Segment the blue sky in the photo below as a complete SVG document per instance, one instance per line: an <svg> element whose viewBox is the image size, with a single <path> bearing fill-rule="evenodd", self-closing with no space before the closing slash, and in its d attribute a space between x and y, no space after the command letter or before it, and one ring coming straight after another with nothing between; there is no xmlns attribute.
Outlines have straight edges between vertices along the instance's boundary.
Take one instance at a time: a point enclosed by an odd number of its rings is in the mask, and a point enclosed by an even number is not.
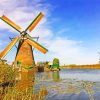
<svg viewBox="0 0 100 100"><path fill-rule="evenodd" d="M98 0L57 0L29 0L23 0L19 1L15 0L1 0L0 3L0 15L4 14L14 21L16 23L25 29L29 24L37 15L40 11L44 13L45 15L43 19L35 29L32 33L28 33L32 36L40 36L39 43L43 45L48 48L49 52L45 55L36 50L34 51L35 61L47 61L45 60L52 61L53 57L58 57L60 60L61 64L87 64L98 63L99 56L98 52L100 51L100 47L99 42L100 44L100 1ZM18 35L18 33L10 27L2 22L1 20L0 23L0 28L1 26L0 33L0 50L1 52L10 41L8 37L14 37ZM16 48L14 47L6 57L6 58L10 63L14 58L14 56L16 52Z"/></svg>

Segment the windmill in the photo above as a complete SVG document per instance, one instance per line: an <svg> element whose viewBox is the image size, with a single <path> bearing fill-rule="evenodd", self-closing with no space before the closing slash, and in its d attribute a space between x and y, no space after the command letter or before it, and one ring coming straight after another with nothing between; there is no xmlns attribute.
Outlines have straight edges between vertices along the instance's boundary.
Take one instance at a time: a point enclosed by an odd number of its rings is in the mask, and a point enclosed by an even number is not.
<svg viewBox="0 0 100 100"><path fill-rule="evenodd" d="M99 65L100 63L100 56L99 58ZM97 53L100 55L100 52Z"/></svg>
<svg viewBox="0 0 100 100"><path fill-rule="evenodd" d="M13 28L20 33L20 35L14 38L11 42L0 54L0 59L4 58L12 48L12 47L16 45L17 41L18 43L17 51L15 59L14 64L18 64L16 63L21 62L22 65L25 66L34 66L35 64L34 57L32 49L32 46L40 51L45 54L48 50L34 40L32 38L28 33L28 31L31 32L36 26L42 18L44 15L40 12L38 15L31 23L24 31L20 31L23 29L21 27L17 25L12 21L4 15L1 17L0 18L2 20L12 27Z"/></svg>

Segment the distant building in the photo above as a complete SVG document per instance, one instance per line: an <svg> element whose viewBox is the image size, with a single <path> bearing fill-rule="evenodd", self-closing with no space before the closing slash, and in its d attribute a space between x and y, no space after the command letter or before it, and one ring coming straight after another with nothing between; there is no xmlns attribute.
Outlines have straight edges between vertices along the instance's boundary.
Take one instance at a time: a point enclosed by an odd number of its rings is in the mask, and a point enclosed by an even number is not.
<svg viewBox="0 0 100 100"><path fill-rule="evenodd" d="M36 67L37 65L38 71L39 72L44 72L44 68L45 64L44 62L37 62Z"/></svg>

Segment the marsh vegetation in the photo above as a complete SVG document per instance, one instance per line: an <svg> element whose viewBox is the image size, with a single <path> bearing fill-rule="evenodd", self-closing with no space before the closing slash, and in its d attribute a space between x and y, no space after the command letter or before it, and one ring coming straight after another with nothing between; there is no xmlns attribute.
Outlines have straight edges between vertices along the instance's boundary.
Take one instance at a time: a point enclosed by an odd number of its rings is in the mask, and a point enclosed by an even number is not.
<svg viewBox="0 0 100 100"><path fill-rule="evenodd" d="M36 91L34 88L34 87L38 82L37 80L35 83L33 79L35 79L31 77L31 81L29 77L28 79L28 74L27 76L25 72L23 75L25 75L21 77L23 78L24 76L24 79L19 80L15 78L19 76L19 74L18 70L13 69L11 65L8 65L8 64L1 61L0 62L0 100L43 100L44 98L48 93L46 89L47 88L41 87L40 90L38 92L34 92ZM30 78L30 73L29 76ZM21 72L20 74L22 74Z"/></svg>

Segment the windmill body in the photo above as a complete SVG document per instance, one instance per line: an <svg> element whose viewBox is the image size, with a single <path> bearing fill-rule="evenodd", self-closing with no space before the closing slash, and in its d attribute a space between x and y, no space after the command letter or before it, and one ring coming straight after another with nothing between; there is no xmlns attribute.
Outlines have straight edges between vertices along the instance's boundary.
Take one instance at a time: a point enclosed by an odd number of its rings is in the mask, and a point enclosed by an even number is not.
<svg viewBox="0 0 100 100"><path fill-rule="evenodd" d="M1 59L5 57L7 54L18 41L18 46L16 55L14 63L17 64L19 62L20 62L22 66L34 66L35 64L34 57L32 49L32 46L39 50L40 51L45 54L48 50L34 40L32 38L27 32L27 31L31 32L36 26L42 18L43 16L42 12L41 14L40 12L39 14L26 29L26 30L21 32L21 27L17 25L5 16L4 15L1 17L0 18L2 20L12 27L20 33L20 35L14 38L10 44L0 53L0 57Z"/></svg>
<svg viewBox="0 0 100 100"><path fill-rule="evenodd" d="M20 40L19 43L16 55L15 62L14 62L16 66L18 62L22 62L20 63L24 66L28 66L26 65L30 66L34 66L35 64L33 53L32 48L32 46L26 42L25 38L24 40Z"/></svg>

